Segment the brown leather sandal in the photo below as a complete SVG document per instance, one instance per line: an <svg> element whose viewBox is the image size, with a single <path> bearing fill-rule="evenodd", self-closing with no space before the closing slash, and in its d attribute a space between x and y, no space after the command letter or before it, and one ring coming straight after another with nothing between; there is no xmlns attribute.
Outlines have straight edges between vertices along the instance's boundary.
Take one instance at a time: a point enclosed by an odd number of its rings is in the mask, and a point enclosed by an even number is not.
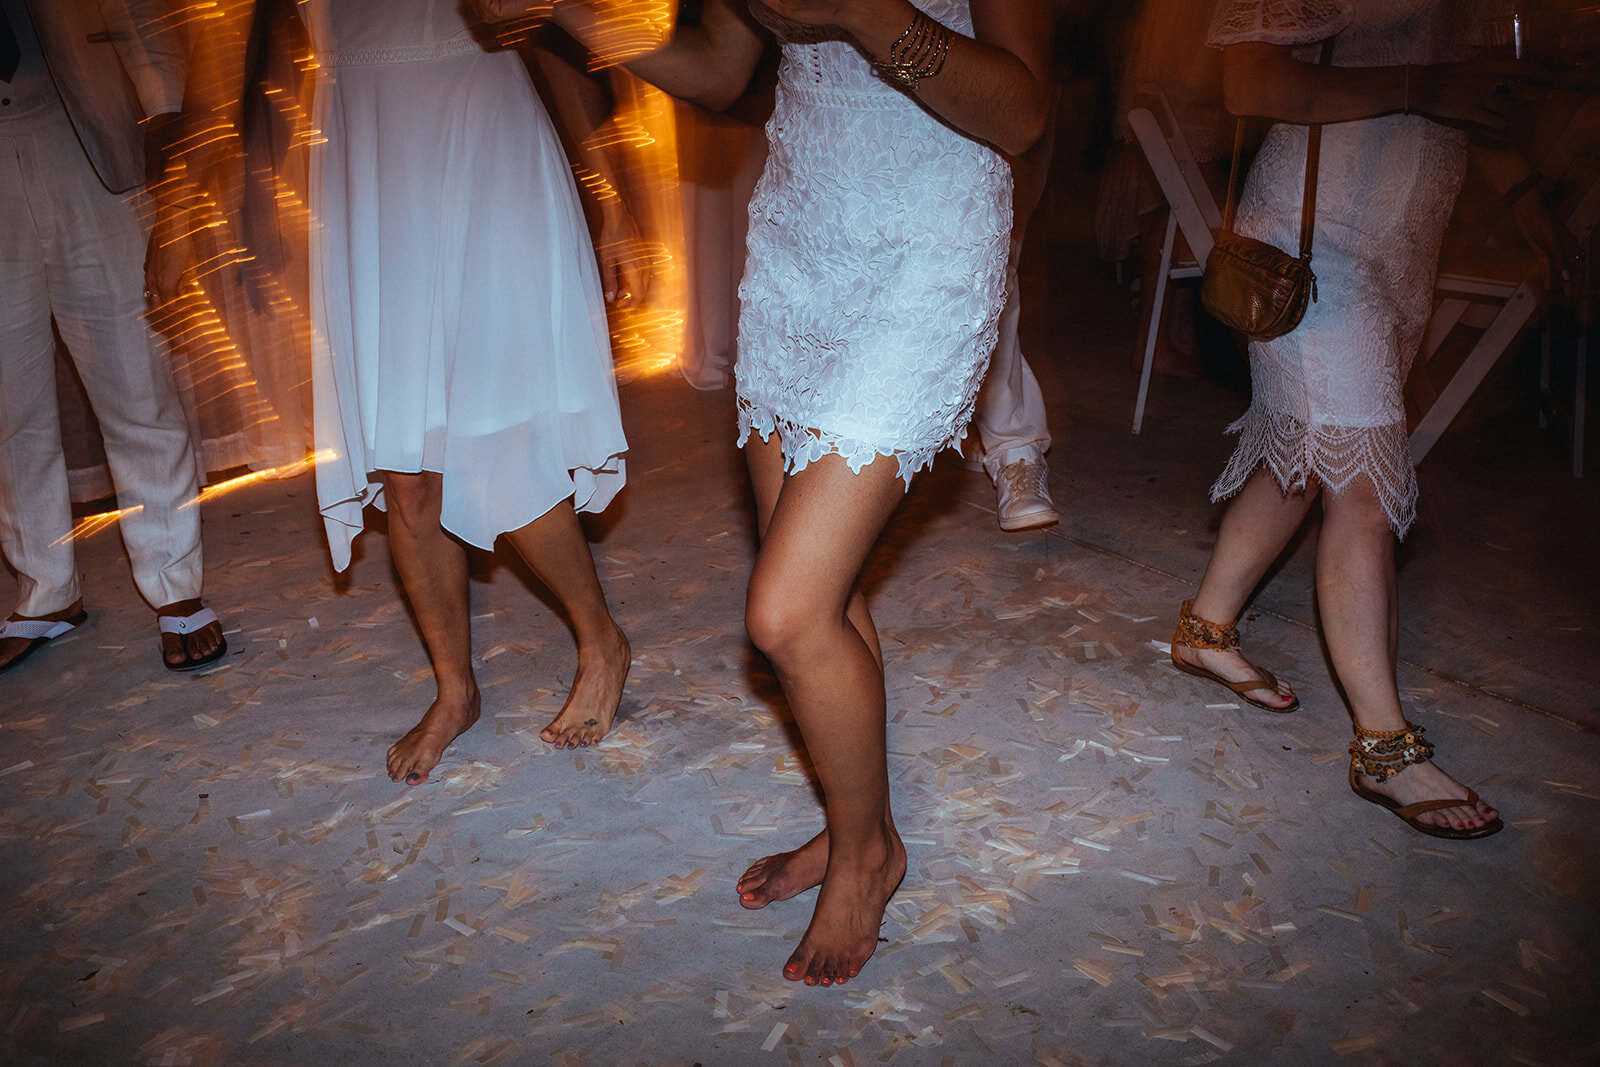
<svg viewBox="0 0 1600 1067"><path fill-rule="evenodd" d="M1180 646L1203 650L1238 651L1240 644L1237 624L1218 624L1193 615L1193 599L1183 601L1179 622L1172 640L1171 661L1181 672L1213 681L1226 687L1247 703L1274 713L1290 713L1298 710L1301 704L1295 696L1288 705L1278 706L1250 697L1249 693L1265 689L1278 693L1278 680L1270 671L1254 664L1249 665L1257 672L1258 678L1239 682L1231 682L1214 672L1181 660L1175 650Z"/></svg>
<svg viewBox="0 0 1600 1067"><path fill-rule="evenodd" d="M1458 829L1421 822L1418 817L1429 812L1460 806L1476 806L1479 802L1478 794L1468 787L1466 799L1444 799L1423 801L1402 805L1392 798L1362 785L1358 775L1363 774L1381 781L1397 775L1409 766L1430 761L1434 751L1433 745L1422 737L1423 729L1408 722L1403 730L1389 732L1369 731L1355 725L1356 736L1349 746L1350 756L1349 785L1358 797L1392 812L1414 829L1429 836L1458 840L1468 840L1490 836L1503 829L1503 821L1497 816L1482 826L1470 829Z"/></svg>

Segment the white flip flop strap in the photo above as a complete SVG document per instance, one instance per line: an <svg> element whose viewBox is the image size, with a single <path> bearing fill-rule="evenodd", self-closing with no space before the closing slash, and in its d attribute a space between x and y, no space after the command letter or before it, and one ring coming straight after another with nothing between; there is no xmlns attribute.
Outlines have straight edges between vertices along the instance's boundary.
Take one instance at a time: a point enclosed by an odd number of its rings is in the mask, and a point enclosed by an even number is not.
<svg viewBox="0 0 1600 1067"><path fill-rule="evenodd" d="M18 638L30 640L45 639L54 639L72 631L77 626L64 620L7 620L0 628L0 639L11 638Z"/></svg>
<svg viewBox="0 0 1600 1067"><path fill-rule="evenodd" d="M180 617L159 616L159 629L161 633L182 634L194 633L211 624L219 622L218 617L212 609L206 607L189 615Z"/></svg>

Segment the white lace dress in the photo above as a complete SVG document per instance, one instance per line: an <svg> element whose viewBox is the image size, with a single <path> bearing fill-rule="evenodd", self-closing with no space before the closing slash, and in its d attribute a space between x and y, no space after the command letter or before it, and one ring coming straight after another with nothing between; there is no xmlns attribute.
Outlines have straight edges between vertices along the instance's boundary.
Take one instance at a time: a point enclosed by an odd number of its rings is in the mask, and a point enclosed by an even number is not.
<svg viewBox="0 0 1600 1067"><path fill-rule="evenodd" d="M497 535L523 526L570 496L579 510L602 510L622 486L624 441L598 270L568 160L518 55L483 50L462 15L460 0L312 0L305 7L319 62L314 119L325 140L314 153L311 199L317 222L312 243L313 368L318 495L335 566L345 568L367 503L383 505L377 471L437 472L443 475L442 525L468 544L490 549Z"/></svg>
<svg viewBox="0 0 1600 1067"><path fill-rule="evenodd" d="M741 446L753 431L765 439L776 429L791 473L827 453L840 453L856 472L879 455L896 455L904 482L964 433L996 334L1004 297L1011 218L1010 168L994 149L948 127L907 95L880 79L857 48L826 30L791 25L754 3L751 8L778 36L784 49L775 111L767 127L771 154L750 206L747 268L740 290L739 352L736 368ZM966 0L924 0L922 8L956 33L973 33Z"/></svg>
<svg viewBox="0 0 1600 1067"><path fill-rule="evenodd" d="M1464 133L1417 115L1394 115L1324 126L1318 184L1313 266L1320 294L1297 329L1281 338L1250 345L1253 393L1250 409L1228 431L1240 434L1239 445L1211 493L1215 501L1235 493L1263 465L1286 491L1304 486L1311 477L1336 494L1362 475L1372 480L1392 528L1402 537L1415 517L1417 486L1408 446L1402 389L1428 320L1440 246L1468 162ZM1475 0L1222 0L1209 39L1216 46L1252 41L1297 47L1295 58L1315 64L1323 41L1334 39L1332 63L1347 67L1437 63L1466 57L1488 10ZM1243 187L1237 219L1238 232L1292 251L1298 246L1308 129L1277 123L1270 131Z"/></svg>

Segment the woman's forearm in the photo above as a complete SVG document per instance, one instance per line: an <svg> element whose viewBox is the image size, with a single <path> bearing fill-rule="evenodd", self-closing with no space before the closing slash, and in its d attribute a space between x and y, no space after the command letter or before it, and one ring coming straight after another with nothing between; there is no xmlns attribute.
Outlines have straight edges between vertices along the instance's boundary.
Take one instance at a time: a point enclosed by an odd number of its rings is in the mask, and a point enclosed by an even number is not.
<svg viewBox="0 0 1600 1067"><path fill-rule="evenodd" d="M922 103L958 129L1016 156L1030 148L1043 134L1049 110L1050 92L1049 47L1052 21L1049 4L1028 2L972 3L976 38L950 32L947 56L939 74L917 81L914 94ZM882 3L853 5L853 19L846 27L872 62L885 65L896 42L906 32L918 10L906 0L892 0Z"/></svg>
<svg viewBox="0 0 1600 1067"><path fill-rule="evenodd" d="M724 0L707 0L699 26L678 27L666 40L659 40L648 26L625 15L612 14L588 0L565 0L555 5L554 20L585 45L601 53L622 54L621 65L630 72L674 96L718 111L730 105L742 95L759 61L763 42L752 26Z"/></svg>
<svg viewBox="0 0 1600 1067"><path fill-rule="evenodd" d="M1408 110L1408 79L1421 77L1416 72L1425 69L1400 67L1350 68L1328 66L1298 61L1284 48L1270 45L1244 44L1228 47L1225 53L1223 91L1225 108L1234 115L1259 116L1299 125L1353 121Z"/></svg>

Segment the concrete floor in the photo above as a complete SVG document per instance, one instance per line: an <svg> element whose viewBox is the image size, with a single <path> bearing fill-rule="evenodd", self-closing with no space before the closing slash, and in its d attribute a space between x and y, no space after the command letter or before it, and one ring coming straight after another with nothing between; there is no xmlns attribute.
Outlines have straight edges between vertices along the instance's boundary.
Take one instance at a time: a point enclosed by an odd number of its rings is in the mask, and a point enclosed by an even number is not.
<svg viewBox="0 0 1600 1067"><path fill-rule="evenodd" d="M1162 664L1175 610L1201 572L1220 514L1204 497L1230 446L1219 431L1244 405L1241 393L1208 382L1159 381L1145 434L1130 437L1132 311L1080 237L1063 229L1029 248L1026 338L1058 423L1051 482L1067 519L1046 533L1001 534L987 481L946 461L917 482L867 575L888 658L894 800L912 857L875 958L843 989L800 989L778 976L813 898L744 912L731 884L750 860L808 837L820 812L772 680L741 634L743 583L752 552L747 492L731 442L732 398L647 379L622 391L632 448L629 490L594 528L596 561L637 654L618 728L596 751L551 751L537 739L574 667L569 634L506 555L482 559L472 592L486 716L449 751L437 783L405 790L382 776L383 751L429 701L431 679L375 519L347 576L331 574L307 477L250 487L206 505L207 594L232 629L226 666L195 678L168 675L112 532L80 549L92 622L0 683L0 893L11 903L0 939L0 1060L8 1062L315 1063L936 1064L1588 1064L1600 1053L1593 960L1600 944L1595 817L1600 808L1595 480L1568 479L1560 444L1535 429L1523 362L1510 360L1422 468L1423 516L1402 550L1403 684L1410 713L1429 728L1444 764L1503 809L1507 831L1478 843L1436 842L1353 797L1344 783L1346 714L1326 668L1311 608L1313 532L1289 555L1249 612L1248 647L1300 690L1300 715L1268 716Z"/></svg>

